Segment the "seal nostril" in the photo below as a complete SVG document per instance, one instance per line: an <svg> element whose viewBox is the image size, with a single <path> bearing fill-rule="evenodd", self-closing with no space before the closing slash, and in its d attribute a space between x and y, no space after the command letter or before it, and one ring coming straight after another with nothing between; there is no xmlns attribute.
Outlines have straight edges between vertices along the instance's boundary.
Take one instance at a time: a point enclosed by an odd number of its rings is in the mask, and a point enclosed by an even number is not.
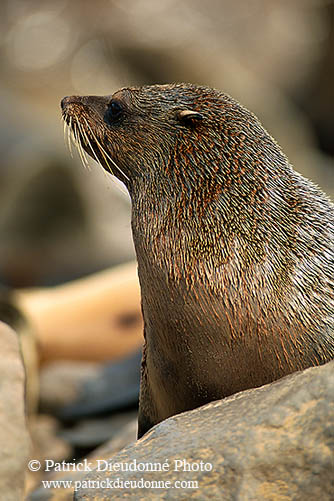
<svg viewBox="0 0 334 501"><path fill-rule="evenodd" d="M64 110L71 104L80 103L81 101L80 96L65 96L61 101L61 106L62 110Z"/></svg>
<svg viewBox="0 0 334 501"><path fill-rule="evenodd" d="M70 102L70 98L71 97L68 96L64 97L61 101L60 105L63 111Z"/></svg>

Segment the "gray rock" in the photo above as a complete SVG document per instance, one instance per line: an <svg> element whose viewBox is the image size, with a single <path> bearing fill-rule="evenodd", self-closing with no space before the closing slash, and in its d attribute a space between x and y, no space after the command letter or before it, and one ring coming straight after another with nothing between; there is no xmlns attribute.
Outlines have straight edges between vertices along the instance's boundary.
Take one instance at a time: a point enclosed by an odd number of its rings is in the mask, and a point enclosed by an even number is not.
<svg viewBox="0 0 334 501"><path fill-rule="evenodd" d="M64 484L59 484L58 487L51 488L46 488L41 485L35 490L29 494L26 501L61 501L72 501L76 482L81 482L85 476L85 472L78 469L69 473L57 472L51 472L47 479L65 482L70 480L71 486ZM108 461L111 456L122 449L127 445L136 439L137 429L137 419L130 422L120 431L116 437L110 440L102 446L98 448L87 457L88 463L95 467L98 463L98 461L104 460Z"/></svg>
<svg viewBox="0 0 334 501"><path fill-rule="evenodd" d="M135 351L126 357L100 366L100 370L83 380L78 392L77 398L58 411L59 418L65 421L71 421L87 417L87 418L101 414L109 414L135 408L138 406L140 379L140 371L142 354L142 350L140 349Z"/></svg>
<svg viewBox="0 0 334 501"><path fill-rule="evenodd" d="M59 436L74 447L85 448L91 448L99 446L103 444L109 439L117 437L121 430L127 425L137 419L137 412L135 411L116 414L111 416L82 420L70 429L66 429L59 432Z"/></svg>
<svg viewBox="0 0 334 501"><path fill-rule="evenodd" d="M39 356L35 332L30 323L17 303L14 290L2 285L0 280L0 321L12 328L18 337L25 371L26 379L25 393L26 399L26 410L28 415L33 415L37 412L39 396Z"/></svg>
<svg viewBox="0 0 334 501"><path fill-rule="evenodd" d="M96 378L101 370L101 364L94 362L60 360L52 362L41 368L40 375L40 407L43 412L56 413L65 406L71 404L78 399L83 385L89 380Z"/></svg>
<svg viewBox="0 0 334 501"><path fill-rule="evenodd" d="M4 323L0 322L0 348L1 352L0 363L0 476L0 487L1 499L8 501L16 501L22 498L23 495L25 474L27 466L29 450L29 438L26 425L24 395L25 377L25 373L19 347L18 337L14 331Z"/></svg>
<svg viewBox="0 0 334 501"><path fill-rule="evenodd" d="M32 445L30 453L30 460L39 461L41 465L40 469L29 471L26 477L25 488L26 494L39 487L45 473L43 466L46 460L51 460L55 462L60 462L69 458L73 457L73 449L66 441L59 436L59 430L60 424L53 416L42 414L31 415L28 421L28 427L31 439Z"/></svg>
<svg viewBox="0 0 334 501"><path fill-rule="evenodd" d="M239 393L228 398L170 418L150 430L143 438L112 457L111 464L159 463L163 465L167 458L169 465L169 471L100 471L96 469L86 475L74 496L75 501L98 499L100 501L113 499L156 500L160 499L197 500L209 499L238 500L334 500L334 361L322 367L311 368L284 378L269 385ZM171 481L171 488L112 488L109 484L97 482L115 481L118 477L122 481ZM198 481L198 488L173 488L175 481ZM180 466L175 472L175 465Z"/></svg>

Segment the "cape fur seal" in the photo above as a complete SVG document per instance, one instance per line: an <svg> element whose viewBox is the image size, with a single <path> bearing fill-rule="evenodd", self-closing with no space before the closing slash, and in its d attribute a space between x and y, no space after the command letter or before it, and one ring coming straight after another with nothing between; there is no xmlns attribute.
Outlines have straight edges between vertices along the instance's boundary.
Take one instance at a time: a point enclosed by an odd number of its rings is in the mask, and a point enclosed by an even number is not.
<svg viewBox="0 0 334 501"><path fill-rule="evenodd" d="M65 97L62 102L63 116L73 132L78 145L126 185L132 199L132 230L137 257L145 328L139 412L139 437L155 424L172 415L249 388L259 386L306 367L322 364L334 358L333 312L334 292L333 206L319 188L294 171L278 145L253 114L227 95L214 89L188 84L171 84L122 89L110 96Z"/></svg>

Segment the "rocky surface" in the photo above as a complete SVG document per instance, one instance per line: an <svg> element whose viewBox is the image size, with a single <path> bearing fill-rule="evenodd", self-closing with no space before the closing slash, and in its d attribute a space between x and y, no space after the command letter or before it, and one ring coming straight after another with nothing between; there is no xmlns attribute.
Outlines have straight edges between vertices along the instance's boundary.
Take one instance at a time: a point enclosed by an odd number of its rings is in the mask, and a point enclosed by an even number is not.
<svg viewBox="0 0 334 501"><path fill-rule="evenodd" d="M80 421L74 426L69 429L62 430L58 435L68 443L80 450L91 449L106 443L107 441L117 437L124 427L128 425L130 422L137 421L137 411L130 411L109 416L90 419L85 419Z"/></svg>
<svg viewBox="0 0 334 501"><path fill-rule="evenodd" d="M59 462L67 458L73 457L73 449L69 443L59 435L61 427L59 422L52 416L44 414L37 414L29 416L28 425L32 446L31 444L29 461L39 461L41 465L44 465L46 460L51 460L55 462ZM25 482L25 492L27 493L39 487L45 473L43 468L29 469L28 467Z"/></svg>
<svg viewBox="0 0 334 501"><path fill-rule="evenodd" d="M0 498L7 501L16 501L22 498L24 486L24 481L29 451L29 438L26 425L24 398L25 373L21 356L18 337L14 331L5 324L0 321L0 348L1 352L0 363L0 482Z"/></svg>
<svg viewBox="0 0 334 501"><path fill-rule="evenodd" d="M97 362L79 362L74 363L73 361L60 360L51 363L40 369L40 407L43 412L54 414L65 406L71 404L77 399L83 385L89 380L96 378L101 369L101 364Z"/></svg>
<svg viewBox="0 0 334 501"><path fill-rule="evenodd" d="M47 476L48 480L63 481L71 481L71 486L64 484L58 484L58 486L53 488L44 488L41 484L27 497L27 501L61 501L72 501L75 487L75 482L81 482L85 476L86 472L77 470L69 473L59 472L52 472ZM118 432L116 437L110 440L100 447L87 457L88 464L95 468L98 464L98 461L107 461L117 452L136 440L137 428L137 419L134 419L122 428L122 430Z"/></svg>
<svg viewBox="0 0 334 501"><path fill-rule="evenodd" d="M125 464L153 463L163 465L168 461L169 468L165 471L93 471L87 474L74 497L75 501L94 500L126 499L143 500L173 499L184 500L192 499L257 500L334 500L334 361L322 367L311 368L260 388L242 392L224 400L211 403L201 408L169 418L155 427L142 438L113 457L111 464L121 463ZM170 481L171 488L132 488L126 485L122 488L112 488L110 482L117 480L124 481ZM175 481L198 481L198 488L175 488Z"/></svg>
<svg viewBox="0 0 334 501"><path fill-rule="evenodd" d="M128 409L137 408L139 396L141 355L141 349L135 351L130 355L123 359L114 361L107 364L102 365L97 372L82 380L82 384L78 389L77 398L73 398L72 401L58 411L58 416L63 420L75 420L75 419L123 411Z"/></svg>

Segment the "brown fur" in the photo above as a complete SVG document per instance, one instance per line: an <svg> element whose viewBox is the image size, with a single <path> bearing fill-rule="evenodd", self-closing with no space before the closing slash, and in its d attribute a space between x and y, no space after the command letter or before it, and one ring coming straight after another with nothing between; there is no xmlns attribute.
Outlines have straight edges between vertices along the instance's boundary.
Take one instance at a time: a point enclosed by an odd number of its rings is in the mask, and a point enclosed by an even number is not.
<svg viewBox="0 0 334 501"><path fill-rule="evenodd" d="M278 145L265 130L254 115L228 96L216 90L192 85L175 84L124 89L106 97L70 97L63 101L64 118L75 132L82 147L126 184L132 199L132 226L140 279L146 342L143 355L139 421L139 437L155 424L169 416L245 389L262 385L297 370L324 363L334 357L333 310L334 303L333 284L334 259L333 244L333 206L317 187L294 171ZM121 113L116 112L111 100L121 106ZM197 113L179 113L186 110Z"/></svg>

